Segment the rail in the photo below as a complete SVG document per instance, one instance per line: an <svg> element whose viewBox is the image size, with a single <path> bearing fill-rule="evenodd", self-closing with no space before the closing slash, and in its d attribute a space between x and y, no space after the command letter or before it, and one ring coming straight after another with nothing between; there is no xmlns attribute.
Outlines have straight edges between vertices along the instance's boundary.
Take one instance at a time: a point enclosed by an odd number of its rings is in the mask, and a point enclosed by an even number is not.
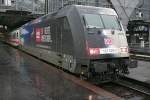
<svg viewBox="0 0 150 100"><path fill-rule="evenodd" d="M131 100L129 99L137 100L136 97L140 97L144 99L141 100L149 100L150 94L150 84L143 82L137 80L122 76L118 76L120 77L120 80L108 83L98 85L102 88L117 95L118 96L119 96L125 99L126 100Z"/></svg>
<svg viewBox="0 0 150 100"><path fill-rule="evenodd" d="M129 49L131 58L139 60L150 61L150 44L149 43L145 43L144 46L138 43L133 43L135 44L131 43L133 44L129 44Z"/></svg>
<svg viewBox="0 0 150 100"><path fill-rule="evenodd" d="M139 48L146 49L150 49L149 46L150 48L150 44L148 43L130 43L128 44L130 48Z"/></svg>
<svg viewBox="0 0 150 100"><path fill-rule="evenodd" d="M115 83L126 87L134 90L147 95L150 96L150 83L143 82L135 79L124 76L121 76L121 80L119 82L115 82Z"/></svg>

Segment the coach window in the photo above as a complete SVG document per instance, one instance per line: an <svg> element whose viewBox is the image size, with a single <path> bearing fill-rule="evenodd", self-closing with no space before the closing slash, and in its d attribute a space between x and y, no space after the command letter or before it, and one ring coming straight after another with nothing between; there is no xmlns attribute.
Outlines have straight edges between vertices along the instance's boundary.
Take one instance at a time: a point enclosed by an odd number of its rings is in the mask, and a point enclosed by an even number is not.
<svg viewBox="0 0 150 100"><path fill-rule="evenodd" d="M17 32L16 36L17 34L17 38L19 38L19 33Z"/></svg>

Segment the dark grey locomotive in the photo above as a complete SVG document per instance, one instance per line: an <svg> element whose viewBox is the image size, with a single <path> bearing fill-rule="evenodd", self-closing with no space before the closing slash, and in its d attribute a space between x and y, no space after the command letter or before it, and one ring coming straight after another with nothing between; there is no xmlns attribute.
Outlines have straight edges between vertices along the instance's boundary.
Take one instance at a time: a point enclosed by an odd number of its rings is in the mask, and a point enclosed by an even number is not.
<svg viewBox="0 0 150 100"><path fill-rule="evenodd" d="M58 66L72 73L87 77L89 79L96 79L102 81L115 79L118 74L128 74L129 59L128 46L126 37L125 32L122 25L118 19L116 12L112 9L108 8L96 7L77 5L70 5L63 8L54 13L46 15L28 23L20 28L20 35L21 49L22 49L40 58Z"/></svg>

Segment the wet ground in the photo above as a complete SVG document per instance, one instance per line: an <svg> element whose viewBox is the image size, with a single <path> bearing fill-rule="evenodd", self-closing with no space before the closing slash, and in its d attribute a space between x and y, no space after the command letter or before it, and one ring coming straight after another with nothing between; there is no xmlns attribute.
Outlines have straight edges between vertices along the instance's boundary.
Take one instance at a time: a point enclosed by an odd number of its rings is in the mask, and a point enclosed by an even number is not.
<svg viewBox="0 0 150 100"><path fill-rule="evenodd" d="M55 69L56 68L51 68L51 65L49 65L38 60L30 56L20 52L17 50L4 44L0 43L0 100L88 100L88 99L91 95L93 96L97 96L96 94L91 91L80 86L68 80L64 79L60 72ZM108 100L110 99L105 99Z"/></svg>
<svg viewBox="0 0 150 100"><path fill-rule="evenodd" d="M145 82L150 83L150 62L146 61L142 61L138 60L138 67L136 68L131 68L130 70L130 74L127 76L138 80Z"/></svg>

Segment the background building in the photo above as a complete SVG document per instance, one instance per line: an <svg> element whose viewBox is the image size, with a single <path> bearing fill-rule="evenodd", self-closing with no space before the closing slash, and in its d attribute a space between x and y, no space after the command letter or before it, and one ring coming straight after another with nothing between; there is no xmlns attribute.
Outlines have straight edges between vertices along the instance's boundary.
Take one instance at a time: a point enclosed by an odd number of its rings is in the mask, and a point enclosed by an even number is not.
<svg viewBox="0 0 150 100"><path fill-rule="evenodd" d="M15 5L17 10L24 10L29 11L33 13L44 13L44 1L42 0L15 0L15 4L17 5Z"/></svg>
<svg viewBox="0 0 150 100"><path fill-rule="evenodd" d="M126 26L127 26L129 20L132 20L137 18L139 12L143 13L142 14L142 16L145 20L149 20L150 18L150 1L148 0L0 0L0 6L10 6L14 9L18 10L29 11L33 13L44 13L44 12L48 13L53 12L57 10L61 7L62 7L66 4L75 4L84 5L108 7L114 8L117 12L125 27Z"/></svg>
<svg viewBox="0 0 150 100"><path fill-rule="evenodd" d="M44 4L45 6L44 2L45 4L44 0L0 0L0 9L7 9L16 10L29 11L30 12L39 14L40 13L44 13Z"/></svg>
<svg viewBox="0 0 150 100"><path fill-rule="evenodd" d="M62 7L66 4L74 4L83 5L98 6L106 6L111 5L106 1L108 0L44 0L48 3L47 7L48 5L48 12L52 12L55 11L61 7Z"/></svg>

